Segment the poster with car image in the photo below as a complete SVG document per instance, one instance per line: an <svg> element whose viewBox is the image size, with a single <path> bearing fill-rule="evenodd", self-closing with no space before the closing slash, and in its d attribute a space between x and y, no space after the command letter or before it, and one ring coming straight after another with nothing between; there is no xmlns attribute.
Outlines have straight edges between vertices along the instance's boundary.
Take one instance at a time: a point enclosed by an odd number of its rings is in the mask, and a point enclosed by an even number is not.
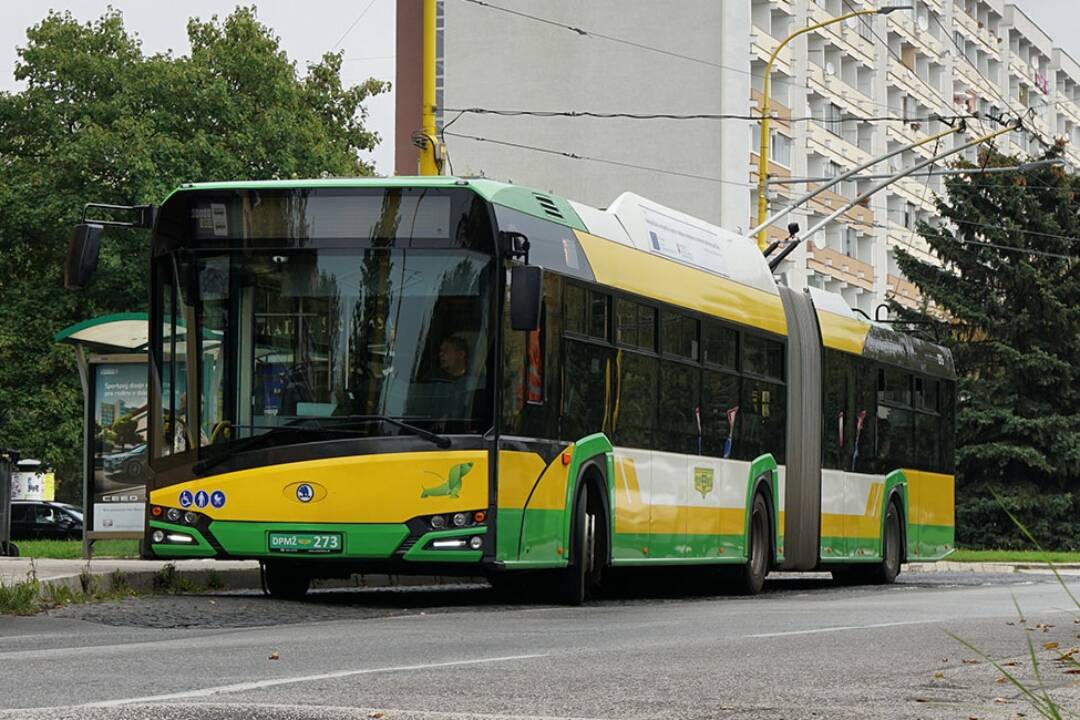
<svg viewBox="0 0 1080 720"><path fill-rule="evenodd" d="M87 528L96 533L143 533L144 515L146 497L147 421L147 366L145 362L102 362L90 364L93 387L93 474L88 500L92 518Z"/></svg>

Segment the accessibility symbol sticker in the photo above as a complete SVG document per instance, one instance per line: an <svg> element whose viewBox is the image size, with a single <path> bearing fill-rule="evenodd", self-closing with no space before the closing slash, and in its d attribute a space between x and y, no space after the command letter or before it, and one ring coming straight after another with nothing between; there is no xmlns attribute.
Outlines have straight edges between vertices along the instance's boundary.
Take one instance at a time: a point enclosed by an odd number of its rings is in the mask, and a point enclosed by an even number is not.
<svg viewBox="0 0 1080 720"><path fill-rule="evenodd" d="M215 508L220 509L225 505L226 499L225 492L218 490L214 490L210 496L210 504Z"/></svg>
<svg viewBox="0 0 1080 720"><path fill-rule="evenodd" d="M191 506L193 502L193 495L189 490L185 490L180 493L179 498L179 502L182 507L187 508Z"/></svg>
<svg viewBox="0 0 1080 720"><path fill-rule="evenodd" d="M194 499L195 505L199 508L205 508L209 501L209 497L208 493L204 490L199 490L195 495Z"/></svg>

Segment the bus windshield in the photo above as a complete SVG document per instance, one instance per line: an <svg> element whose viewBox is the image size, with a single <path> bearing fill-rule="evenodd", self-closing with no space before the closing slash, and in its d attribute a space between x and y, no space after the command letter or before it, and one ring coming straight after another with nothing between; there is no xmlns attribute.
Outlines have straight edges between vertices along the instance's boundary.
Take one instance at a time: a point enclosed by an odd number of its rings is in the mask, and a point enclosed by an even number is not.
<svg viewBox="0 0 1080 720"><path fill-rule="evenodd" d="M492 424L490 385L492 342L489 307L492 301L493 255L465 247L344 247L339 241L327 247L273 247L265 249L196 246L176 249L154 257L154 314L156 330L153 334L156 458L198 450L199 457L213 457L244 440L284 427L304 428L304 439L415 434L416 428L437 433L481 433Z"/></svg>

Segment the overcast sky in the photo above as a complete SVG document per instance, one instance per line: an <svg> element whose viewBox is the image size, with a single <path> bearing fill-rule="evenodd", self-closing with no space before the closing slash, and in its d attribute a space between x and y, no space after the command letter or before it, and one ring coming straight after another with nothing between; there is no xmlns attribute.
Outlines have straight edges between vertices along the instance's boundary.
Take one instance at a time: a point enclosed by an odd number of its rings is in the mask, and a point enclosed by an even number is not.
<svg viewBox="0 0 1080 720"><path fill-rule="evenodd" d="M302 68L305 61L314 60L339 43L345 54L342 75L346 84L355 84L370 76L393 81L395 64L394 15L396 0L247 0L246 4L257 4L259 19L274 30L287 54ZM82 22L99 17L110 4L123 12L127 29L142 38L144 52L151 53L171 49L180 55L189 52L185 29L188 16L227 15L238 3L233 0L184 0L178 3L159 0L0 0L0 90L19 89L13 78L17 47L25 44L25 29L41 20L50 9L69 10ZM1074 58L1080 61L1080 0L1016 0L1016 4ZM393 97L391 92L368 102L369 127L380 133L383 141L371 157L380 173L393 173Z"/></svg>

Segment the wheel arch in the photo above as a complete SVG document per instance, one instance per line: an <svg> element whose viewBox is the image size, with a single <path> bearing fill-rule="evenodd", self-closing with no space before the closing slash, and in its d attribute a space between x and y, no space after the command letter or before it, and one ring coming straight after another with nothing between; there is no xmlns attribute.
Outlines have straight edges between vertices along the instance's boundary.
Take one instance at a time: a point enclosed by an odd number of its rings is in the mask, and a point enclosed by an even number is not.
<svg viewBox="0 0 1080 720"><path fill-rule="evenodd" d="M602 515L605 519L606 562L611 563L612 536L614 532L614 506L613 499L614 457L613 447L607 437L602 433L596 433L582 439L574 445L571 455L567 480L567 489L563 515L562 542L561 546L567 549L563 557L568 559L572 524L575 512L575 507L582 484L595 492L601 505Z"/></svg>
<svg viewBox="0 0 1080 720"><path fill-rule="evenodd" d="M891 472L886 476L881 507L881 522L879 530L879 553L884 559L885 520L889 504L894 501L898 507L900 518L900 536L901 562L907 562L908 554L907 542L909 509L908 504L908 481L902 470L897 469Z"/></svg>
<svg viewBox="0 0 1080 720"><path fill-rule="evenodd" d="M769 556L770 568L775 566L782 558L778 552L782 538L779 519L780 513L780 495L778 466L772 454L766 453L751 461L745 503L743 537L744 541L744 550L749 547L750 526L754 499L757 493L761 492L765 493L766 504L769 510L770 543Z"/></svg>

